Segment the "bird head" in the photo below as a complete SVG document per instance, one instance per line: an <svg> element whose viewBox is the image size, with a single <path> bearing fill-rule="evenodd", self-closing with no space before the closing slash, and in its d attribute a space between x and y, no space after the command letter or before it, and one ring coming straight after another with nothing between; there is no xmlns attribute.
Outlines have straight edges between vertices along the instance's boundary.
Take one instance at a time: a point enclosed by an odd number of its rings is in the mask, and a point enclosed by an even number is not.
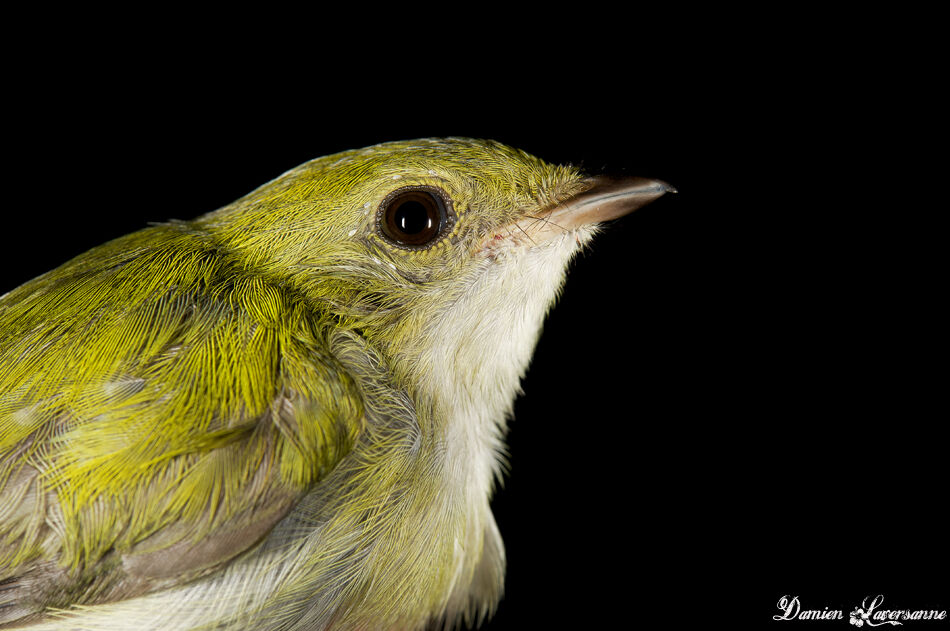
<svg viewBox="0 0 950 631"><path fill-rule="evenodd" d="M487 407L496 418L511 404L537 339L545 313L556 298L570 258L591 239L599 223L623 215L673 190L660 180L587 178L576 167L551 165L525 152L491 141L451 138L387 143L319 158L293 169L236 202L196 221L239 255L245 265L281 279L340 326L356 331L388 358L394 372L406 386L453 403Z"/></svg>

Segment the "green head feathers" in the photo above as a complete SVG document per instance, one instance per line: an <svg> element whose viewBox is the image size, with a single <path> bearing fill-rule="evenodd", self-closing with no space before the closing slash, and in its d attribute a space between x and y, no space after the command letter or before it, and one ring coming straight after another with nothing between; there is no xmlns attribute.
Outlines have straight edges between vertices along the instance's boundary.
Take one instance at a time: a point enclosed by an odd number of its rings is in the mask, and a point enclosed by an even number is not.
<svg viewBox="0 0 950 631"><path fill-rule="evenodd" d="M451 139L390 143L316 159L294 169L229 206L197 220L195 224L208 231L247 265L280 278L368 335L391 340L393 326L415 314L425 318L433 315L486 264L479 251L486 236L497 230L511 230L516 221L551 206L583 188L580 175L575 169L549 165L530 155L495 142ZM408 246L385 235L386 218L379 208L387 198L398 197L401 191L430 195L445 208L444 226L427 240Z"/></svg>
<svg viewBox="0 0 950 631"><path fill-rule="evenodd" d="M567 263L603 220L621 215L671 190L660 181L591 178L494 142L459 138L390 143L320 158L295 168L232 204L194 220L157 225L100 246L0 297L0 625L37 629L294 629L419 628L432 621L475 621L491 612L501 595L505 554L488 503L499 466L504 427L543 321L562 284Z"/></svg>

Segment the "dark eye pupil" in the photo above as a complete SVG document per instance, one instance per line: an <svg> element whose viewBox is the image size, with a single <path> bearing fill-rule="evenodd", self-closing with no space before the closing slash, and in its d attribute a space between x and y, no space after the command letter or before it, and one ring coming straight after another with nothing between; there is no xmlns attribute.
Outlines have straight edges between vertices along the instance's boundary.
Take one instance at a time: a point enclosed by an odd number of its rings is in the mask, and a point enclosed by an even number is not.
<svg viewBox="0 0 950 631"><path fill-rule="evenodd" d="M396 209L394 215L394 220L395 224L401 232L408 234L417 234L432 227L436 218L430 216L425 206L421 202L409 200L399 205Z"/></svg>
<svg viewBox="0 0 950 631"><path fill-rule="evenodd" d="M439 188L426 186L401 188L389 194L382 202L377 216L378 226L382 235L397 245L410 248L418 248L427 246L440 238L449 224L449 201Z"/></svg>

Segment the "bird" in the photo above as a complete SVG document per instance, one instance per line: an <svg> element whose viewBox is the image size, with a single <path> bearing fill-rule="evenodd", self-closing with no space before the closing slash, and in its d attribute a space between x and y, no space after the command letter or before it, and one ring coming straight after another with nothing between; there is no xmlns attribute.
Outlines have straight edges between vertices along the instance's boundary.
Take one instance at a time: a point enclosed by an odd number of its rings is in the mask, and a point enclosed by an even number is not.
<svg viewBox="0 0 950 631"><path fill-rule="evenodd" d="M489 503L504 473L506 429L547 313L559 296L571 258L588 245L601 226L676 189L660 179L590 175L572 165L554 165L495 140L450 137L392 141L309 160L219 209L190 220L168 220L100 245L0 297L0 628L36 631L251 629L259 631L453 628L476 625L493 616L504 589L505 549Z"/></svg>

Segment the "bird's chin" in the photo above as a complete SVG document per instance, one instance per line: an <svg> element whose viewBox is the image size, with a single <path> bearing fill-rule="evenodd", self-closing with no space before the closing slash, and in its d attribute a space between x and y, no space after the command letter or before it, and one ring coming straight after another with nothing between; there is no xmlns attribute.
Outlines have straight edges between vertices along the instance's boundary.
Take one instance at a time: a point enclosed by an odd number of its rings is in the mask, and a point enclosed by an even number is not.
<svg viewBox="0 0 950 631"><path fill-rule="evenodd" d="M583 247L591 240L598 230L598 224L591 224L568 229L556 229L542 223L545 219L528 219L504 226L487 235L481 242L478 249L479 254L490 259L514 255L526 254L531 251L553 249L574 251Z"/></svg>

